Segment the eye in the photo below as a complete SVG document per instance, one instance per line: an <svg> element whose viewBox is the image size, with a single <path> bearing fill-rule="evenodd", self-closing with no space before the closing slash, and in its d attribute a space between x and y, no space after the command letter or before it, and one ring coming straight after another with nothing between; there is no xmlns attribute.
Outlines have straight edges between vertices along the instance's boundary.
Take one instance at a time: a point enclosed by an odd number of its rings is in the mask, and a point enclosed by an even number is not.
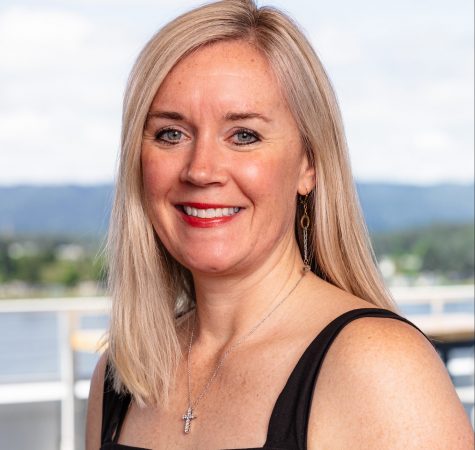
<svg viewBox="0 0 475 450"><path fill-rule="evenodd" d="M180 131L176 129L170 128L166 129L165 129L158 131L155 135L155 139L160 142L172 145L175 144L179 143L183 137L183 132Z"/></svg>
<svg viewBox="0 0 475 450"><path fill-rule="evenodd" d="M240 129L233 134L233 140L234 144L239 145L247 145L252 144L259 141L260 140L257 134L257 133L254 132L247 129Z"/></svg>

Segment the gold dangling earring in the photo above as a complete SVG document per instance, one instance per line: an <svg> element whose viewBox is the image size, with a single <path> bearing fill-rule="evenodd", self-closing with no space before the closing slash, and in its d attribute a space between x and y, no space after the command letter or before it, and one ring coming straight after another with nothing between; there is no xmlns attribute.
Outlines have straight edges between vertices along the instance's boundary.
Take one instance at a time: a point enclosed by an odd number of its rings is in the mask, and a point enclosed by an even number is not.
<svg viewBox="0 0 475 450"><path fill-rule="evenodd" d="M303 232L303 236L304 258L304 263L303 272L305 273L311 270L308 253L308 229L310 225L310 219L308 215L307 207L308 207L307 203L308 193L299 201L303 205L304 211L302 216L300 222Z"/></svg>

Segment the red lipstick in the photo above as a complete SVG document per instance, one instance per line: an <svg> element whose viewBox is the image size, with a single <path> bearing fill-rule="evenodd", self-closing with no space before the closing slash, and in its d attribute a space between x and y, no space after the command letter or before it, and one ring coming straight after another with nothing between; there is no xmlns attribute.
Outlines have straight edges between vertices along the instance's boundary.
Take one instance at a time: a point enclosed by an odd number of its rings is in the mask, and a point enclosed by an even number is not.
<svg viewBox="0 0 475 450"><path fill-rule="evenodd" d="M185 203L179 204L177 210L184 221L188 224L194 227L201 228L207 228L219 226L227 223L231 221L236 218L240 211L229 216L216 217L212 218L202 218L194 216L187 215L183 210L183 206L187 206L199 209L218 208L232 208L232 206L212 204L196 203L189 203Z"/></svg>

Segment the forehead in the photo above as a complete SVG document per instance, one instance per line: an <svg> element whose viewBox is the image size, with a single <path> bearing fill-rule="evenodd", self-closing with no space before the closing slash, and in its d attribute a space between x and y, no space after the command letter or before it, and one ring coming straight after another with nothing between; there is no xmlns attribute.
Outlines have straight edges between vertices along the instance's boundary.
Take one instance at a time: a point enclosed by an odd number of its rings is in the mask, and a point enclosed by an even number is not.
<svg viewBox="0 0 475 450"><path fill-rule="evenodd" d="M268 76L272 76L272 70L267 60L259 50L253 44L240 40L234 41L225 41L213 43L199 48L181 60L170 73L176 73L187 69L211 72L217 68L227 67L230 69L245 69L248 71L256 71L262 74L267 73Z"/></svg>
<svg viewBox="0 0 475 450"><path fill-rule="evenodd" d="M242 41L224 41L202 47L187 56L176 65L165 78L156 95L153 104L162 103L175 103L181 99L188 102L195 100L199 101L242 102L244 107L266 105L276 107L283 103L283 96L280 86L272 68L268 61L259 50L249 43Z"/></svg>

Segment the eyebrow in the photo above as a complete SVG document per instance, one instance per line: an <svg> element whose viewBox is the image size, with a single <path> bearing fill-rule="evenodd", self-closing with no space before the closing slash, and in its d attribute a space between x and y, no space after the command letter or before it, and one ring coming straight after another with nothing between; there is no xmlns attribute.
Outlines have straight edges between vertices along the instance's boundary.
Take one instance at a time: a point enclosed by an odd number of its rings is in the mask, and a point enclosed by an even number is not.
<svg viewBox="0 0 475 450"><path fill-rule="evenodd" d="M259 113L251 112L240 112L242 113L234 112L229 112L225 114L224 119L227 121L236 121L250 119L259 119L267 123L271 122L271 119ZM185 117L181 114L177 112L171 111L153 111L147 114L147 118L159 118L180 121L184 121Z"/></svg>
<svg viewBox="0 0 475 450"><path fill-rule="evenodd" d="M183 121L185 120L184 116L179 113L171 111L152 111L147 114L147 118L161 118L173 120Z"/></svg>
<svg viewBox="0 0 475 450"><path fill-rule="evenodd" d="M265 122L271 122L271 120L267 117L259 113L250 112L246 112L240 113L228 112L224 117L226 121L236 121L250 119L259 119L264 121Z"/></svg>

